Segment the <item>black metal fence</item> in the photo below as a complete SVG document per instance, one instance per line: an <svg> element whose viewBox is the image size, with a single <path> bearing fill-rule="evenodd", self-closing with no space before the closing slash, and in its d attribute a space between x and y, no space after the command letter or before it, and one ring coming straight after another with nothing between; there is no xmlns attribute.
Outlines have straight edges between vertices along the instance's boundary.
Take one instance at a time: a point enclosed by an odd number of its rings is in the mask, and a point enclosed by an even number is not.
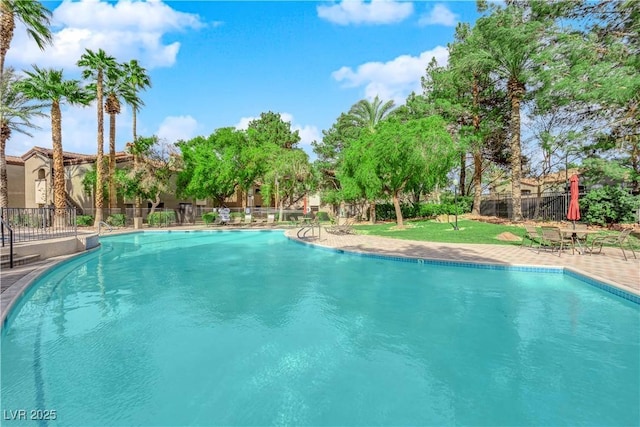
<svg viewBox="0 0 640 427"><path fill-rule="evenodd" d="M4 227L5 222L13 231L13 242L16 243L28 241L40 240L72 236L77 236L76 213L75 208L67 208L63 210L56 215L56 210L52 207L47 207L43 208L0 208L0 214L2 218L1 235L3 247L9 238L9 230Z"/></svg>
<svg viewBox="0 0 640 427"><path fill-rule="evenodd" d="M555 221L561 221L566 219L570 198L569 193L554 193L552 194L546 194L540 197L533 195L523 195L521 200L522 214L525 219ZM486 216L494 216L502 218L512 218L513 204L511 195L494 195L482 200L480 207L480 214ZM586 194L580 194L580 198Z"/></svg>

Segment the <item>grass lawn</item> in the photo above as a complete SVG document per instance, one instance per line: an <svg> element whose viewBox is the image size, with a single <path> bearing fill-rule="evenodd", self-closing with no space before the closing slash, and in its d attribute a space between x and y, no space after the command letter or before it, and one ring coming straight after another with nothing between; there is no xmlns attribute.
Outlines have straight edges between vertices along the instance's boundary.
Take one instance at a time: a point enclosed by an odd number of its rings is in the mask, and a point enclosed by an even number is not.
<svg viewBox="0 0 640 427"><path fill-rule="evenodd" d="M520 245L522 241L509 241L499 240L497 236L505 232L509 232L519 237L523 237L524 231L523 227L506 225L500 225L463 219L458 219L458 230L454 230L452 224L433 221L406 221L404 230L398 230L395 223L388 223L372 225L357 225L353 228L360 234L381 236L409 240L456 243L494 244L513 245Z"/></svg>
<svg viewBox="0 0 640 427"><path fill-rule="evenodd" d="M411 221L405 221L405 230L398 230L395 223L388 223L372 225L357 225L353 227L358 234L379 236L409 240L450 243L498 244L503 245L520 245L522 241L505 241L497 238L501 233L509 232L521 238L524 234L524 228L520 226L494 224L465 219L458 219L458 231L453 229L452 223L442 223L431 220ZM640 239L630 235L629 240L636 251L640 248ZM603 230L603 234L617 234L617 232L609 232Z"/></svg>

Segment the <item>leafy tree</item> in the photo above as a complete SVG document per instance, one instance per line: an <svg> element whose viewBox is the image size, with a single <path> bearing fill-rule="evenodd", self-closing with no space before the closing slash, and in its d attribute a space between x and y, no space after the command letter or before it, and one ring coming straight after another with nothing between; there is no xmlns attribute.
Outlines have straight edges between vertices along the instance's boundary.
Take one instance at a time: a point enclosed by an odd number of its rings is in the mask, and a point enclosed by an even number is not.
<svg viewBox="0 0 640 427"><path fill-rule="evenodd" d="M104 75L108 70L116 67L117 65L115 58L108 55L101 48L97 52L87 49L76 64L83 69L82 75L84 79L91 79L95 84L97 107L97 154L96 161L97 181L95 197L95 227L103 220L102 215L102 209L104 205L103 188L102 182L104 173L103 168L104 146L104 115L103 111L104 93Z"/></svg>
<svg viewBox="0 0 640 427"><path fill-rule="evenodd" d="M631 195L626 191L618 187L610 186L601 188L590 191L587 195L580 200L580 205L584 219L592 224L605 225L624 222L635 222L635 213L640 207L640 197Z"/></svg>
<svg viewBox="0 0 640 427"><path fill-rule="evenodd" d="M0 0L0 76L4 71L4 67L6 55L9 49L14 33L16 19L24 23L28 34L36 43L40 49L44 49L47 44L51 43L52 36L49 28L51 13L40 1L12 0Z"/></svg>
<svg viewBox="0 0 640 427"><path fill-rule="evenodd" d="M11 136L12 132L18 132L32 137L29 130L39 128L31 122L37 117L46 116L42 111L47 105L33 103L32 100L19 90L21 79L17 76L12 68L7 68L0 76L0 207L8 207L8 187L6 154L6 144Z"/></svg>
<svg viewBox="0 0 640 427"><path fill-rule="evenodd" d="M269 111L266 113L261 113L259 118L251 121L248 126L247 132L254 145L261 146L266 146L272 144L279 147L290 149L296 147L300 140L299 134L297 130L292 132L290 122L283 121L280 114Z"/></svg>
<svg viewBox="0 0 640 427"><path fill-rule="evenodd" d="M27 76L20 84L20 90L29 98L50 103L51 111L50 115L52 128L54 195L55 214L61 217L66 207L66 197L65 178L63 158L62 133L61 122L62 124L61 104L65 102L71 105L88 105L91 100L91 94L80 86L80 82L76 80L63 80L63 70L41 69L34 65L34 70L25 72Z"/></svg>
<svg viewBox="0 0 640 427"><path fill-rule="evenodd" d="M161 201L160 194L173 191L171 180L179 166L177 162L178 156L173 144L170 144L163 140L159 140L157 136L150 137L139 137L134 144L129 145L129 150L135 150L140 158L138 165L130 169L127 174L116 176L123 195L127 197L140 197L149 201L152 205L149 215L153 214Z"/></svg>
<svg viewBox="0 0 640 427"><path fill-rule="evenodd" d="M317 158L313 166L318 176L319 186L322 192L322 200L335 206L343 200L340 182L335 175L340 165L342 153L347 146L358 137L362 128L350 126L350 117L343 112L329 130L323 130L323 137L321 141L313 141L312 146Z"/></svg>
<svg viewBox="0 0 640 427"><path fill-rule="evenodd" d="M343 123L340 124L347 128L342 130L346 132L349 129L357 128L361 130L366 129L369 133L374 133L378 124L391 113L394 107L394 101L388 101L384 102L377 96L371 101L364 99L359 101L350 108ZM370 202L369 218L371 223L375 223L376 219L375 214L375 199L367 198ZM352 187L352 192L355 187ZM353 197L353 192L351 197Z"/></svg>
<svg viewBox="0 0 640 427"><path fill-rule="evenodd" d="M178 175L177 184L179 193L191 197L202 199L213 199L221 207L225 199L233 195L241 180L243 178L239 166L241 149L246 148L246 133L230 128L220 128L206 138L200 136L187 141L183 141L177 144L182 154L183 166Z"/></svg>
<svg viewBox="0 0 640 427"><path fill-rule="evenodd" d="M343 163L338 176L347 194L363 189L368 198L391 197L394 203L398 227L404 227L402 214L399 201L400 195L410 180L418 179L425 183L426 187L432 188L446 179L446 175L455 161L457 149L446 129L446 122L438 116L430 117L403 122L397 118L390 118L380 123L375 132L366 131L345 150Z"/></svg>

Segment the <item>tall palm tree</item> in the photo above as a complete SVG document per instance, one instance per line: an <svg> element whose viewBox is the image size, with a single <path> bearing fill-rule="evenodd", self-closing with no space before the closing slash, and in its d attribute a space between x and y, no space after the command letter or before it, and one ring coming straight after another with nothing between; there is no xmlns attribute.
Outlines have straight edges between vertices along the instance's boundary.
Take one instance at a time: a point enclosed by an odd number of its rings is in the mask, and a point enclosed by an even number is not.
<svg viewBox="0 0 640 427"><path fill-rule="evenodd" d="M62 219L66 206L66 194L63 158L62 133L61 126L62 122L61 105L66 102L71 105L88 105L93 97L88 90L82 88L78 80L63 80L63 70L44 69L34 66L34 71L26 71L27 76L20 84L21 91L29 98L45 102L50 105L51 110L50 114L52 130L53 162L53 179L55 216Z"/></svg>
<svg viewBox="0 0 640 427"><path fill-rule="evenodd" d="M5 151L7 142L10 138L13 131L21 133L31 137L29 130L39 128L31 121L38 117L44 117L45 115L42 111L45 105L33 103L27 96L19 90L21 79L17 76L12 68L7 68L0 76L0 207L8 207L8 184L6 158Z"/></svg>
<svg viewBox="0 0 640 427"><path fill-rule="evenodd" d="M376 95L372 102L365 99L359 101L351 107L347 115L348 120L346 122L348 127L356 127L368 130L373 133L378 123L390 114L394 108L394 102L391 100L384 102ZM369 208L370 210L369 218L371 223L375 223L376 219L375 210L375 201L372 201Z"/></svg>
<svg viewBox="0 0 640 427"><path fill-rule="evenodd" d="M82 75L84 79L92 79L95 83L95 89L97 105L97 142L96 175L95 213L94 226L97 226L102 220L102 211L104 204L103 184L104 176L103 166L104 156L104 115L103 111L104 87L104 75L107 70L117 67L117 63L114 57L107 55L104 50L100 49L96 52L87 49L76 64L83 69Z"/></svg>
<svg viewBox="0 0 640 427"><path fill-rule="evenodd" d="M137 60L133 59L128 63L124 63L123 66L126 76L128 82L136 94L139 90L143 90L152 85L146 69L140 66ZM137 140L137 112L144 103L137 95L136 97L136 104L130 104L132 111L132 123L133 137L132 144L136 144ZM141 210L141 196L135 196L135 216L139 217L142 215ZM137 150L133 150L134 169L137 170L139 168L140 156Z"/></svg>
<svg viewBox="0 0 640 427"><path fill-rule="evenodd" d="M125 78L136 94L140 90L144 90L149 87L151 87L151 81L146 69L140 66L137 60L134 59L127 63L122 64L126 76ZM130 104L132 111L133 141L137 140L137 111L145 104L136 96L136 104Z"/></svg>
<svg viewBox="0 0 640 427"><path fill-rule="evenodd" d="M13 0L0 0L0 75L4 72L5 57L10 47L14 32L16 19L24 23L28 34L36 43L40 49L44 49L44 47L52 41L52 36L49 28L51 13L41 2L37 1Z"/></svg>
<svg viewBox="0 0 640 427"><path fill-rule="evenodd" d="M108 175L109 201L109 208L112 209L116 207L117 201L115 186L115 172L116 162L115 158L116 126L116 117L121 111L121 99L131 105L138 106L138 100L134 90L127 80L123 66L118 63L118 66L108 69L105 75L104 90L106 97L104 108L109 117L109 171Z"/></svg>
<svg viewBox="0 0 640 427"><path fill-rule="evenodd" d="M534 58L544 44L540 33L548 28L547 23L531 19L521 5L515 4L508 4L506 8L499 8L490 15L479 19L476 24L481 37L475 52L479 61L483 61L491 66L491 71L506 81L507 93L511 106L510 123L510 143L512 194L512 200L513 206L512 217L515 222L523 220L521 201L522 158L521 141L521 105L527 94L527 85L533 81L535 64Z"/></svg>

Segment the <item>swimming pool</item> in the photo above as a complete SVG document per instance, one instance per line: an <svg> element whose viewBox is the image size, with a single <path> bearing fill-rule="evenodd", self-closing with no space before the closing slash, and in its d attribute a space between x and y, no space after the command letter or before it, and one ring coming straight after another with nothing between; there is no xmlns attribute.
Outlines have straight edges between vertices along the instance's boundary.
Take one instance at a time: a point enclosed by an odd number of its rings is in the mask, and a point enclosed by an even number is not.
<svg viewBox="0 0 640 427"><path fill-rule="evenodd" d="M75 259L48 272L16 306L2 332L2 413L5 420L18 410L57 411L49 425L451 425L638 425L640 418L640 306L561 273L485 269L400 262L313 249L286 239L280 232L147 232L103 238L100 250ZM28 421L11 421L11 425L35 425Z"/></svg>

